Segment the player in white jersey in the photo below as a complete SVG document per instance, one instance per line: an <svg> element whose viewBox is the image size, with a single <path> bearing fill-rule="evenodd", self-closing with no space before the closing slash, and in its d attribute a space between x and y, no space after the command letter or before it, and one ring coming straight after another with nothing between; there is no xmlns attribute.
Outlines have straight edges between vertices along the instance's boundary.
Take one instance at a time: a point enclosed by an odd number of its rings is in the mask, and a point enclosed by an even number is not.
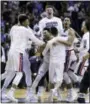
<svg viewBox="0 0 90 104"><path fill-rule="evenodd" d="M14 94L16 86L18 86L19 83L23 75L23 60L24 56L23 58L25 52L26 46L27 48L28 40L30 39L37 45L39 46L44 44L44 42L36 38L33 33L32 30L28 29L27 27L29 24L28 17L24 14L22 14L20 15L18 21L19 19L19 24L12 27L10 31L11 43L10 49L8 55L8 60L6 66L6 71L11 72L11 71L16 74L16 75L12 83L12 87L11 88L7 94L7 97L12 101L17 102L17 99L14 98ZM10 76L10 75L11 74L7 75Z"/></svg>
<svg viewBox="0 0 90 104"><path fill-rule="evenodd" d="M29 102L37 102L38 101L38 97L35 95L36 91L36 86L37 88L38 84L47 71L48 71L49 67L49 56L50 56L49 52L43 57L43 61L39 69L38 74L33 83L32 84L31 88L29 89L31 89L30 92L29 97L28 95L26 101ZM43 32L44 36L45 36L46 33L49 37L44 37L44 41L46 41L46 42L51 39L52 38L52 37L48 31L50 30L48 28L44 28ZM44 51L45 45L44 47L40 47L37 52L39 56L40 55L41 56L43 49ZM44 91L42 91L40 95L42 95L42 92ZM50 38L50 39L49 39L49 38Z"/></svg>
<svg viewBox="0 0 90 104"><path fill-rule="evenodd" d="M60 86L61 86L63 78L64 66L66 54L66 45L70 45L69 44L71 45L71 43L65 41L69 40L68 39L67 35L66 37L64 36L63 38L63 35L59 36L58 37L57 34L58 35L57 29L53 27L51 30L52 30L52 33L55 37L55 35L57 36L57 37L56 37L49 41L47 45L46 44L46 48L45 48L43 53L44 55L49 51L50 51L50 55L49 70L49 78L51 83L54 84L54 89L51 89L49 99L51 103L53 100L54 95L55 97L55 93L60 92L58 91Z"/></svg>
<svg viewBox="0 0 90 104"><path fill-rule="evenodd" d="M46 11L46 17L42 18L39 22L39 32L36 34L39 34L41 36L40 39L43 39L43 30L46 26L47 28L56 27L58 30L60 35L63 31L63 29L62 20L59 18L54 16L54 11L52 6L48 5L46 8L45 13Z"/></svg>
<svg viewBox="0 0 90 104"><path fill-rule="evenodd" d="M81 31L82 29L83 34L84 32L81 44L81 52L80 50L81 55L80 53L82 59L82 63L83 63L81 67L79 68L83 69L84 64L88 65L88 67L84 74L83 78L80 84L79 94L78 99L77 99L79 103L85 103L86 102L85 99L85 95L87 91L87 90L90 86L90 48L89 44L90 36L90 19L86 19L88 20L83 21Z"/></svg>
<svg viewBox="0 0 90 104"><path fill-rule="evenodd" d="M79 57L80 62L81 62L78 68L78 69L77 73L82 76L84 75L85 70L86 70L89 63L88 64L88 59L87 61L83 59L83 55L84 57L86 53L89 49L89 36L90 38L89 33L90 35L89 31L85 32L84 33L84 34L82 38L81 45L79 49L80 52ZM83 22L82 27L82 31L86 31L84 30L85 28L85 22Z"/></svg>
<svg viewBox="0 0 90 104"><path fill-rule="evenodd" d="M32 85L32 87L31 87L31 93L29 98L29 102L30 100L34 100L35 98L34 97L35 95L32 95L35 94L35 90L41 78L42 78L48 70L50 65L51 66L50 61L49 61L50 54L49 51L47 52L48 46L52 44L47 44L46 48L44 49L44 51L43 51L43 56L45 57L43 58L43 62L39 70L38 74ZM55 32L54 31L56 31L58 29L52 27L50 30L52 30L52 34L55 34ZM59 76L60 73L58 73L58 77L57 80L63 80L61 79L63 77L63 74L61 78ZM60 37L60 39L62 39L60 40L61 43L61 40L65 40L65 37ZM64 55L61 55L61 57L63 57L64 56L65 57L65 54L66 54L65 52L62 52L62 54L64 54ZM53 40L53 42L55 42L59 40L56 38L56 40ZM52 72L51 75L49 74L51 76L53 75ZM48 43L51 43L52 41ZM63 69L62 69L62 72L63 72ZM63 49L62 51L64 51ZM65 46L64 49L65 49ZM62 43L63 44L63 43ZM67 43L66 43L67 44ZM61 50L60 50L61 51ZM65 54L64 53L65 53ZM63 58L62 58L63 59ZM56 80L56 79L55 80Z"/></svg>
<svg viewBox="0 0 90 104"><path fill-rule="evenodd" d="M32 78L30 77L31 76L30 63L29 61L28 51L31 48L32 41L29 40L27 43L26 51L24 52L23 56L24 58L23 58L23 70L25 74L25 81L26 81L26 85L27 85L27 96L29 91L29 88L31 86L32 83ZM6 72L1 75L1 80L4 80L5 79L1 92L2 92L2 96L1 97L2 97L2 99L8 99L6 98L6 90L11 81L11 82L15 75L15 73L13 73L13 71L9 71L7 70L5 71ZM10 74L10 76L8 74ZM11 74L10 73L11 73ZM7 77L8 76L8 77ZM7 78L6 77L7 77ZM6 78L6 79L5 78Z"/></svg>
<svg viewBox="0 0 90 104"><path fill-rule="evenodd" d="M64 42L60 44L59 41L59 40L54 44L56 44L54 47L53 43L50 48L49 46L50 50L50 57L49 72L49 78L51 83L54 84L54 89L51 89L51 93L49 98L51 102L52 100L53 102L53 97L55 94L56 93L60 91L58 91L60 86L61 86L63 78L64 66L66 54L66 45L69 45L67 44L71 45L71 43L68 43L71 41L64 43ZM53 39L53 40L49 41L49 45L50 44L54 41L54 39L58 39L59 38L60 39L61 37L61 40L65 40L64 41L68 39L68 36L66 36L62 35L58 37ZM59 100L61 100L60 98ZM69 38L70 40L70 37ZM60 94L59 95L60 97Z"/></svg>
<svg viewBox="0 0 90 104"><path fill-rule="evenodd" d="M70 26L71 22L69 18L65 18L64 21L64 31L65 29L64 35L65 35L69 36L70 32L72 35L71 36L73 39L70 47L69 45L66 49L66 55L67 53L66 58L66 59L64 71L64 80L67 85L67 90L68 90L66 99L64 99L68 102L72 102L74 99L72 85L72 80L73 80L75 84L77 81L77 77L73 71L73 70L70 69L71 65L72 67L73 62L77 60L77 58L75 54L74 47L75 33L75 32Z"/></svg>
<svg viewBox="0 0 90 104"><path fill-rule="evenodd" d="M44 18L39 21L39 27L40 31L39 29L39 34L41 34L41 39L43 39L43 30L46 26L47 28L56 27L57 28L59 33L57 34L61 34L63 32L63 28L62 21L60 18L54 16L53 13L54 13L53 8L53 7L49 5L46 7L46 11L47 17Z"/></svg>

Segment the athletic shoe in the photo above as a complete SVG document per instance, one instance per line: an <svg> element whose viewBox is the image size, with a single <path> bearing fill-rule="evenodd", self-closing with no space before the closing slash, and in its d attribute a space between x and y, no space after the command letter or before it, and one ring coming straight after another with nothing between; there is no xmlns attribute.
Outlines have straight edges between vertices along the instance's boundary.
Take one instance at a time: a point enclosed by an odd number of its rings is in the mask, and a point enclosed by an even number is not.
<svg viewBox="0 0 90 104"><path fill-rule="evenodd" d="M71 88L70 90L69 88L67 96L65 100L67 102L73 102L74 100L73 96L73 92Z"/></svg>
<svg viewBox="0 0 90 104"><path fill-rule="evenodd" d="M50 93L48 99L49 102L53 102L53 97L54 93L53 95L54 92L52 88L50 91Z"/></svg>
<svg viewBox="0 0 90 104"><path fill-rule="evenodd" d="M7 97L10 101L15 102L17 103L18 101L14 96L14 92L10 90L7 94Z"/></svg>
<svg viewBox="0 0 90 104"><path fill-rule="evenodd" d="M29 103L30 102L38 102L38 98L35 94L35 91L31 89L30 90L27 94L28 94L25 99L25 101Z"/></svg>
<svg viewBox="0 0 90 104"><path fill-rule="evenodd" d="M40 86L39 85L38 93L37 91L37 96L40 97L42 96L43 92L45 92L45 88Z"/></svg>
<svg viewBox="0 0 90 104"><path fill-rule="evenodd" d="M53 99L59 101L61 101L62 100L59 90L58 91L54 91L53 95Z"/></svg>
<svg viewBox="0 0 90 104"><path fill-rule="evenodd" d="M79 98L77 99L78 103L85 103L85 98Z"/></svg>
<svg viewBox="0 0 90 104"><path fill-rule="evenodd" d="M30 100L31 103L37 103L38 101L38 97L35 95L31 97Z"/></svg>
<svg viewBox="0 0 90 104"><path fill-rule="evenodd" d="M1 94L1 99L7 99L7 95L4 93Z"/></svg>

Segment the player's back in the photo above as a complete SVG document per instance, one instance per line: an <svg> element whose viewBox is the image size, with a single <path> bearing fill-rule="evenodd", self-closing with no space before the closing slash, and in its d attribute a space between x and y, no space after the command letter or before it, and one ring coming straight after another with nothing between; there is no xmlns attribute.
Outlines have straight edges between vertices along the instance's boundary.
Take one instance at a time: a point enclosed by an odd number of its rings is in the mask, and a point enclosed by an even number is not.
<svg viewBox="0 0 90 104"><path fill-rule="evenodd" d="M65 60L66 54L65 50L66 52L66 46L63 44L57 43L57 44L52 46L50 49L50 60L56 60L54 61L61 60Z"/></svg>
<svg viewBox="0 0 90 104"><path fill-rule="evenodd" d="M27 34L27 28L26 28L22 26L18 26L16 25L17 26L13 26L10 32L11 40L11 48L10 49L14 50L12 51L17 51L23 53L25 50L25 48L27 44L28 39Z"/></svg>

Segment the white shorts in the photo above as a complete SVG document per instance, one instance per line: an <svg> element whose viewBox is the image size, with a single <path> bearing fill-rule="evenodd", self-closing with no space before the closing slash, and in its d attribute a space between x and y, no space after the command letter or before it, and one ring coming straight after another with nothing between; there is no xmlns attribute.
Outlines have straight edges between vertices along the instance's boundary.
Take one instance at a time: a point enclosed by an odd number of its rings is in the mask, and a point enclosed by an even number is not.
<svg viewBox="0 0 90 104"><path fill-rule="evenodd" d="M72 64L72 62L77 60L77 58L75 54L74 50L69 50L67 53L65 65L65 69L64 70L65 72L68 71L69 67L70 68Z"/></svg>
<svg viewBox="0 0 90 104"><path fill-rule="evenodd" d="M9 70L16 71L22 72L23 68L23 54L18 52L9 51L8 56L8 61L7 61L5 70L8 70L11 71Z"/></svg>
<svg viewBox="0 0 90 104"><path fill-rule="evenodd" d="M40 67L39 70L38 74L41 76L44 76L47 71L48 71L49 67L49 63L48 63L44 61L43 62Z"/></svg>
<svg viewBox="0 0 90 104"><path fill-rule="evenodd" d="M63 78L64 66L64 61L60 60L59 62L55 62L51 61L49 67L49 79L51 83L55 83L60 82L62 83Z"/></svg>

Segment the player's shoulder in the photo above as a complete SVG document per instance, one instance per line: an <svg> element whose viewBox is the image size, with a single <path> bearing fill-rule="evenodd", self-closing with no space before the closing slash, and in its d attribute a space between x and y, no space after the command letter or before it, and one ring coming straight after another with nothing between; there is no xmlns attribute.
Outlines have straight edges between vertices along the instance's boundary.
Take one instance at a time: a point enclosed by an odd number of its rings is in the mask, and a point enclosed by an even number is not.
<svg viewBox="0 0 90 104"><path fill-rule="evenodd" d="M69 32L73 33L74 34L75 34L75 30L74 29L70 27L69 30Z"/></svg>
<svg viewBox="0 0 90 104"><path fill-rule="evenodd" d="M17 28L19 26L16 24L12 26L11 29Z"/></svg>
<svg viewBox="0 0 90 104"><path fill-rule="evenodd" d="M61 18L55 16L52 18L60 21L61 21Z"/></svg>
<svg viewBox="0 0 90 104"><path fill-rule="evenodd" d="M18 25L13 25L10 30L11 31L15 31L18 27Z"/></svg>
<svg viewBox="0 0 90 104"><path fill-rule="evenodd" d="M11 29L25 29L25 27L24 26L20 26L16 24L17 25L13 25Z"/></svg>
<svg viewBox="0 0 90 104"><path fill-rule="evenodd" d="M75 33L75 31L71 26L69 29L70 31L74 31Z"/></svg>
<svg viewBox="0 0 90 104"><path fill-rule="evenodd" d="M89 37L89 35L90 33L88 32L84 34L83 37L84 38Z"/></svg>
<svg viewBox="0 0 90 104"><path fill-rule="evenodd" d="M90 33L88 31L87 33L86 31L85 36L88 36Z"/></svg>
<svg viewBox="0 0 90 104"><path fill-rule="evenodd" d="M45 22L46 19L47 21L47 17L42 18L39 22L41 23Z"/></svg>

